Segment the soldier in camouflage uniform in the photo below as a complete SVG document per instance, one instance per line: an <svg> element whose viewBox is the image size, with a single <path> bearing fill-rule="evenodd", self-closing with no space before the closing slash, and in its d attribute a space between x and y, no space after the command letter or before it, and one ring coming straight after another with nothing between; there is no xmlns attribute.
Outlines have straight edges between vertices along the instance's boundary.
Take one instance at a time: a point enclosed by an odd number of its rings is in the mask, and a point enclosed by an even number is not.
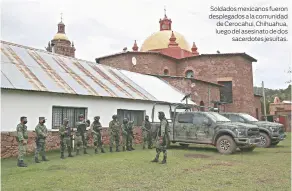
<svg viewBox="0 0 292 191"><path fill-rule="evenodd" d="M167 149L166 151L167 145L167 137L168 123L165 117L165 116L164 112L159 112L160 127L157 132L156 141L157 146L156 147L156 154L157 152L155 159L150 162L158 162L159 156L161 151L162 153L163 151L163 159L161 163L161 164L165 164L166 163L167 155Z"/></svg>
<svg viewBox="0 0 292 191"><path fill-rule="evenodd" d="M127 148L128 146L127 150L130 151L135 150L133 147L133 141L134 137L133 128L134 121L130 121L128 125L128 132L127 136L128 134Z"/></svg>
<svg viewBox="0 0 292 191"><path fill-rule="evenodd" d="M93 136L93 138L95 149L95 154L99 153L98 152L98 148L100 148L102 153L105 153L103 146L102 139L101 129L102 127L100 121L99 123L100 118L101 117L97 116L95 118L94 116L94 121L91 126L91 132Z"/></svg>
<svg viewBox="0 0 292 191"><path fill-rule="evenodd" d="M123 123L121 126L122 132L122 147L124 152L126 150L126 146L128 151L128 143L127 145L128 141L128 119L126 118L124 118Z"/></svg>
<svg viewBox="0 0 292 191"><path fill-rule="evenodd" d="M64 153L66 146L68 150L68 157L73 157L72 153L71 155L72 150L71 139L72 129L69 127L68 126L69 121L66 117L63 121L63 125L59 128L60 139L61 153L61 159L64 159Z"/></svg>
<svg viewBox="0 0 292 191"><path fill-rule="evenodd" d="M87 142L89 137L87 135L86 128L90 125L88 120L86 121L84 120L84 116L85 115L81 114L79 116L79 121L76 122L76 127L77 131L75 135L76 154L77 155L79 155L79 151L81 146L83 146L84 152L84 154L88 154L86 150L87 148Z"/></svg>
<svg viewBox="0 0 292 191"><path fill-rule="evenodd" d="M26 153L26 148L28 136L27 131L27 126L24 124L27 124L27 117L21 117L20 119L20 123L18 124L16 129L17 133L17 139L16 137L18 144L18 161L17 166L20 167L27 167L27 165L23 162L24 158L24 156Z"/></svg>
<svg viewBox="0 0 292 191"><path fill-rule="evenodd" d="M47 129L45 125L45 117L39 117L39 124L37 125L35 129L36 135L36 146L35 157L35 161L36 163L40 163L39 159L38 161L38 156L41 151L42 159L44 161L48 161L48 160L45 155L45 143L47 135Z"/></svg>
<svg viewBox="0 0 292 191"><path fill-rule="evenodd" d="M112 152L113 143L115 142L116 144L116 152L119 152L119 148L120 134L120 124L118 120L117 115L113 115L112 118L113 119L109 124L110 143L110 152Z"/></svg>
<svg viewBox="0 0 292 191"><path fill-rule="evenodd" d="M143 148L144 150L146 146L146 142L148 145L148 149L151 149L152 145L152 141L151 128L151 124L149 120L149 116L146 115L145 118L145 122L144 120L142 126L143 142Z"/></svg>

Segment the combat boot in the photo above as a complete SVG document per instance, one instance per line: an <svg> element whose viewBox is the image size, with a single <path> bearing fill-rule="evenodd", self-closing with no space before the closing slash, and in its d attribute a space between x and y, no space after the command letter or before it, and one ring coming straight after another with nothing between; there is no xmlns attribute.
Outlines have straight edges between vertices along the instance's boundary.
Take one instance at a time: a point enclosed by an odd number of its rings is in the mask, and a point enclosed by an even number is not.
<svg viewBox="0 0 292 191"><path fill-rule="evenodd" d="M27 167L27 165L22 161L24 160L18 160L18 162L17 166L20 167Z"/></svg>
<svg viewBox="0 0 292 191"><path fill-rule="evenodd" d="M79 155L79 149L77 149L76 154L77 155Z"/></svg>
<svg viewBox="0 0 292 191"><path fill-rule="evenodd" d="M126 149L127 148L123 147L123 151L126 151Z"/></svg>
<svg viewBox="0 0 292 191"><path fill-rule="evenodd" d="M35 161L36 163L40 163L39 159L37 158L39 157L35 157Z"/></svg>
<svg viewBox="0 0 292 191"><path fill-rule="evenodd" d="M88 154L86 150L86 148L84 148L84 154Z"/></svg>
<svg viewBox="0 0 292 191"><path fill-rule="evenodd" d="M95 152L95 154L98 154L98 149L96 147Z"/></svg>
<svg viewBox="0 0 292 191"><path fill-rule="evenodd" d="M150 162L159 162L158 158L157 157Z"/></svg>
<svg viewBox="0 0 292 191"><path fill-rule="evenodd" d="M42 156L42 161L50 161L45 157L47 156Z"/></svg>
<svg viewBox="0 0 292 191"><path fill-rule="evenodd" d="M150 146L148 146L148 149L152 149L152 147Z"/></svg>
<svg viewBox="0 0 292 191"><path fill-rule="evenodd" d="M161 163L162 164L166 164L166 159L167 157L165 155Z"/></svg>
<svg viewBox="0 0 292 191"><path fill-rule="evenodd" d="M104 148L101 148L101 153L105 153Z"/></svg>
<svg viewBox="0 0 292 191"><path fill-rule="evenodd" d="M112 150L112 147L110 147L110 152L114 152Z"/></svg>
<svg viewBox="0 0 292 191"><path fill-rule="evenodd" d="M61 154L61 157L59 158L64 159L65 158L64 155L63 151Z"/></svg>
<svg viewBox="0 0 292 191"><path fill-rule="evenodd" d="M68 157L73 157L73 155L71 153L71 148L69 146L68 151Z"/></svg>
<svg viewBox="0 0 292 191"><path fill-rule="evenodd" d="M127 146L126 149L127 151L131 151L130 147Z"/></svg>
<svg viewBox="0 0 292 191"><path fill-rule="evenodd" d="M131 146L130 149L132 150L136 150Z"/></svg>
<svg viewBox="0 0 292 191"><path fill-rule="evenodd" d="M116 152L120 152L119 147L116 147Z"/></svg>

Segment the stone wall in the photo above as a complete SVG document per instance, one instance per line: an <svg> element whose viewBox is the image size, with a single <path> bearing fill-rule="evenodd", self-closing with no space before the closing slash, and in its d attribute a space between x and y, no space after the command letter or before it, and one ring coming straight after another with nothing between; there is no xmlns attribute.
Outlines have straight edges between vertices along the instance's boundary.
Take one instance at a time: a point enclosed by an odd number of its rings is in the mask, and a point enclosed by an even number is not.
<svg viewBox="0 0 292 191"><path fill-rule="evenodd" d="M174 59L168 58L165 56L153 53L137 52L132 52L128 53L125 53L102 59L99 60L99 63L117 68L126 70L139 73L148 74L164 75L164 70L167 69L169 73L167 74L169 75L176 76L176 62ZM136 59L136 64L135 67L132 63L132 58L135 57Z"/></svg>
<svg viewBox="0 0 292 191"><path fill-rule="evenodd" d="M18 144L16 140L16 132L1 132L1 158L5 158L14 157L18 155ZM50 131L46 140L46 151L52 150L56 150L60 148L60 143L59 132L55 131ZM35 132L29 131L28 136L27 153L34 153L35 149L35 136L36 136ZM136 144L140 144L142 141L142 134L141 129L140 127L136 127L135 129L134 127L134 133L135 137L134 142ZM102 137L104 145L109 145L110 140L109 142L108 128L104 128L102 132L103 132L103 137ZM91 135L90 134L90 139L87 146L92 147L93 145L93 140ZM121 139L119 140L122 140L122 136Z"/></svg>
<svg viewBox="0 0 292 191"><path fill-rule="evenodd" d="M212 101L216 101L220 99L220 94L219 87L221 86L214 85L210 83L201 82L201 81L193 79L189 79L182 77L176 77L160 76L160 78L168 82L168 83L176 88L186 94L191 93L192 99L194 101L199 105L201 101L204 103L204 106L209 106L209 94L208 92L210 87L210 102ZM213 103L210 103L210 106L213 107Z"/></svg>
<svg viewBox="0 0 292 191"><path fill-rule="evenodd" d="M232 81L232 85L233 103L225 105L225 112L241 112L248 113L255 116L253 83L252 62L244 57L236 55L219 55L210 57L204 56L195 58L185 59L180 60L177 69L177 75L184 75L187 70L193 70L195 78L213 82L224 81Z"/></svg>

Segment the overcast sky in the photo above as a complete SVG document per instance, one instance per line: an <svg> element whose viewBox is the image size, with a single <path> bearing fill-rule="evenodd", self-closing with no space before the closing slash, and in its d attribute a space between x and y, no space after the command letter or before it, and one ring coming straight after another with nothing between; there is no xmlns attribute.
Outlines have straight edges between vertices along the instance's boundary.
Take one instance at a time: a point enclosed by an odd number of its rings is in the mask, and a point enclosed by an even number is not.
<svg viewBox="0 0 292 191"><path fill-rule="evenodd" d="M57 24L60 20L60 13L63 13L63 21L66 25L66 33L70 40L73 40L76 48L76 57L91 61L98 57L119 52L126 46L130 50L133 44L136 39L139 47L148 36L159 30L159 19L163 17L165 5L168 17L172 19L172 29L184 35L190 44L194 41L196 44L200 53L215 53L218 49L221 53L240 52L245 52L258 60L253 66L254 74L254 85L261 86L261 81L265 81L265 86L271 88L285 88L288 84L284 82L289 80L290 76L287 72L291 63L291 50L289 46L291 40L285 43L277 42L273 43L237 42L232 42L230 37L215 34L215 22L208 19L211 5L227 6L234 5L249 6L253 5L260 6L289 6L289 0L247 0L243 1L225 0L206 0L202 1L188 0L121 0L52 0L2 0L1 21L1 39L3 40L37 48L44 49L57 31Z"/></svg>

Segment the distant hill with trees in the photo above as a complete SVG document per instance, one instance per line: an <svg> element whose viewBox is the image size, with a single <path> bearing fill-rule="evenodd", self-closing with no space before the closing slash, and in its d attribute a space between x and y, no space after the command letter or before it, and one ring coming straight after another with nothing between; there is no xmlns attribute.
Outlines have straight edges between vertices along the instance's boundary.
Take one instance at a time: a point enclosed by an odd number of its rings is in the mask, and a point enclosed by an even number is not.
<svg viewBox="0 0 292 191"><path fill-rule="evenodd" d="M285 89L273 89L265 88L266 103L267 113L268 116L269 112L269 104L274 102L274 98L277 97L279 97L280 101L289 100L291 101L291 84ZM260 95L262 95L262 88L260 87L254 87L254 90L255 94ZM263 98L261 99L262 105L262 111L264 115L263 104Z"/></svg>

